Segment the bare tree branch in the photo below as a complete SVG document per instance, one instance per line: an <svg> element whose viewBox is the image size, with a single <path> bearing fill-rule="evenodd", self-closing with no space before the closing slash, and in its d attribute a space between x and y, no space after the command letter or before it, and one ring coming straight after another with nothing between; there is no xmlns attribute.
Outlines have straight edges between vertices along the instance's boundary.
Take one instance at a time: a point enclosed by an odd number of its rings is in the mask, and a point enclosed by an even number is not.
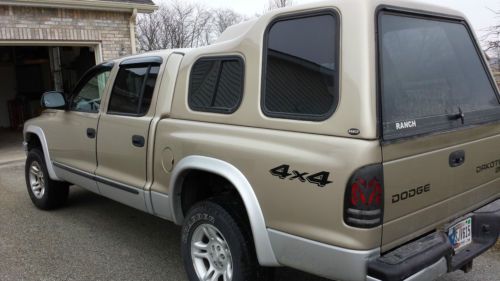
<svg viewBox="0 0 500 281"><path fill-rule="evenodd" d="M202 5L190 2L182 2L179 0L167 0L159 3L159 9L152 14L142 15L138 18L137 31L138 40L141 51L148 51L160 49L183 48L189 48L207 45L215 41L220 34L228 27L234 24L241 22L244 18L239 14L229 9L208 9Z"/></svg>
<svg viewBox="0 0 500 281"><path fill-rule="evenodd" d="M282 8L293 5L293 0L268 0L268 10L274 10L272 9Z"/></svg>

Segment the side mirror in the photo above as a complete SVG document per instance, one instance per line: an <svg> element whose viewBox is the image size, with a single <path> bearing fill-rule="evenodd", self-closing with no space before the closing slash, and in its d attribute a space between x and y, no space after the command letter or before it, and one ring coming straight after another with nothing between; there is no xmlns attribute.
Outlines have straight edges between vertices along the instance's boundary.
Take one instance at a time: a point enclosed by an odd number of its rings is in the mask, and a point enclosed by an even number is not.
<svg viewBox="0 0 500 281"><path fill-rule="evenodd" d="M66 100L62 92L54 91L48 91L50 92L46 92L42 95L41 102L42 107L50 109L65 109L66 105Z"/></svg>

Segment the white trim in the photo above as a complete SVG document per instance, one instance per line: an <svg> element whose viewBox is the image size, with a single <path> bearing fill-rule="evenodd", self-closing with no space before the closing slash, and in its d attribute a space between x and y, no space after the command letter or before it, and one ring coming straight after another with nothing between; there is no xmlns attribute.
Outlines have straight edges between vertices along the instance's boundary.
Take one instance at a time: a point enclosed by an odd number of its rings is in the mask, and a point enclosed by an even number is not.
<svg viewBox="0 0 500 281"><path fill-rule="evenodd" d="M135 33L136 25L136 21L138 10L134 8L131 16L129 20L130 37L131 43L131 54L135 54L137 53L136 44L136 37Z"/></svg>
<svg viewBox="0 0 500 281"><path fill-rule="evenodd" d="M19 6L41 7L50 8L84 9L87 10L100 10L120 12L132 12L133 9L137 9L141 13L149 13L153 12L159 8L155 5L133 3L125 2L106 1L96 0L9 0L7 1L1 1L0 5Z"/></svg>
<svg viewBox="0 0 500 281"><path fill-rule="evenodd" d="M267 231L264 217L257 198L252 187L244 175L235 167L229 163L218 159L201 156L189 156L182 159L174 168L170 181L171 192L170 197L171 212L175 223L182 224L184 218L182 210L181 199L182 184L185 176L189 171L198 170L209 172L223 177L233 184L243 200L249 219L257 255L260 264L264 266L280 266L274 254Z"/></svg>
<svg viewBox="0 0 500 281"><path fill-rule="evenodd" d="M38 137L40 141L41 142L47 169L49 176L52 180L60 181L55 172L54 169L50 156L50 154L46 138L43 131L40 127L32 125L29 125L28 127L24 129L24 140L27 141L26 136L27 133L32 133L38 136Z"/></svg>

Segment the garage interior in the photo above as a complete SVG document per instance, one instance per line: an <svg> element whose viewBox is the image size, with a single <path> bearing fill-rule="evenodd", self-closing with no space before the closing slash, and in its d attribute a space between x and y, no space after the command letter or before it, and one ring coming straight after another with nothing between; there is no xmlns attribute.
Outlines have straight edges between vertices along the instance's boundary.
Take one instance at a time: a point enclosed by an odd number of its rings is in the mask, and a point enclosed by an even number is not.
<svg viewBox="0 0 500 281"><path fill-rule="evenodd" d="M29 119L37 116L41 113L40 100L42 93L51 90L63 91L66 95L71 91L80 78L88 69L96 64L95 48L78 46L73 47L67 46L0 46L0 136L4 137L8 134L21 130L24 122Z"/></svg>

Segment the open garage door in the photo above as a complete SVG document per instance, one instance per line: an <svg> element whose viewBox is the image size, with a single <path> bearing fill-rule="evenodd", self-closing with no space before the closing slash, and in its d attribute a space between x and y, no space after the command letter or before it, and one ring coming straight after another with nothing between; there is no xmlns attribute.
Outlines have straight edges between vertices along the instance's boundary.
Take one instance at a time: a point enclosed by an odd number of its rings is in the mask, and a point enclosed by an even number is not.
<svg viewBox="0 0 500 281"><path fill-rule="evenodd" d="M19 129L27 119L38 116L41 110L39 101L42 94L49 90L62 90L68 94L85 71L95 65L96 59L93 47L71 46L60 47L56 46L0 46L0 53L0 95L0 129Z"/></svg>

